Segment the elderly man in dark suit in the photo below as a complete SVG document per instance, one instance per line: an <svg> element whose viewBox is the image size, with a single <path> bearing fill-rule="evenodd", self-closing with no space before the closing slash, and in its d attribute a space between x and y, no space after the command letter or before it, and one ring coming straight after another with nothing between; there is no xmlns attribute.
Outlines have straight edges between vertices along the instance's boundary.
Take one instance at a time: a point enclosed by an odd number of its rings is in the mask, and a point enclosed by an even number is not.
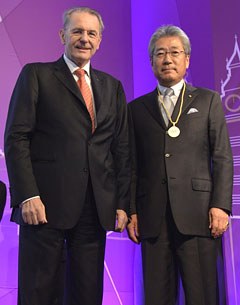
<svg viewBox="0 0 240 305"><path fill-rule="evenodd" d="M106 230L116 230L122 232L126 225L129 199L130 172L127 110L124 91L120 82L108 74L93 69L90 64L90 59L99 48L102 36L103 24L102 19L97 11L84 7L67 10L64 15L64 26L60 33L61 40L65 47L65 54L57 62L28 64L23 69L17 82L11 99L5 133L5 153L10 183L11 203L13 208L12 219L20 224L19 265L19 305L47 305L62 304L58 293L59 271L61 266L62 250L65 243L67 252L67 271L69 282L66 301L68 305L102 305L104 255L106 234Z"/></svg>
<svg viewBox="0 0 240 305"><path fill-rule="evenodd" d="M226 124L220 98L216 92L206 89L193 87L185 83L184 78L190 59L190 43L186 34L178 27L169 25L161 27L152 35L149 46L149 53L153 72L158 82L157 88L152 92L138 98L129 104L132 126L133 158L134 162L132 180L131 220L128 227L129 237L138 244L141 240L142 250L145 296L145 305L175 305L177 270L179 270L182 279L187 305L217 305L216 261L219 239L227 228L231 205L233 170L232 157Z"/></svg>

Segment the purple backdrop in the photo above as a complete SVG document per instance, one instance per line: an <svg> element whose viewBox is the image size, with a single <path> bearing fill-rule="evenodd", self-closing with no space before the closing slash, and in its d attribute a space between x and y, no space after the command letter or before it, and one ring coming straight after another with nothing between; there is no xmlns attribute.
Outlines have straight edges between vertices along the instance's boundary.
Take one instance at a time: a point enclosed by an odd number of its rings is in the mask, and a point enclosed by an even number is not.
<svg viewBox="0 0 240 305"><path fill-rule="evenodd" d="M234 207L229 230L224 239L225 271L225 280L228 305L240 305L240 246L239 242L240 224L240 135L239 131L240 119L240 20L238 16L240 9L240 2L236 0L202 0L197 2L189 0L125 0L103 1L93 0L84 1L70 0L43 0L39 1L25 0L0 0L0 7L0 158L0 178L8 185L3 149L3 133L10 96L17 77L23 65L28 62L56 60L62 53L62 46L58 37L58 31L61 26L61 15L64 10L73 6L86 5L99 10L105 23L102 45L92 62L94 67L112 74L121 80L124 86L128 101L155 88L156 82L152 74L147 51L148 42L153 31L162 24L172 23L181 26L191 38L192 44L192 54L187 79L195 85L215 89L222 95L233 151L235 168L233 201ZM142 305L142 280L140 248L132 244L127 238L126 233L120 234L108 233L105 267L104 305ZM0 305L15 305L17 288L17 253L18 249L17 226L9 222L9 197L7 207L0 228ZM181 290L179 304L183 304L184 297Z"/></svg>

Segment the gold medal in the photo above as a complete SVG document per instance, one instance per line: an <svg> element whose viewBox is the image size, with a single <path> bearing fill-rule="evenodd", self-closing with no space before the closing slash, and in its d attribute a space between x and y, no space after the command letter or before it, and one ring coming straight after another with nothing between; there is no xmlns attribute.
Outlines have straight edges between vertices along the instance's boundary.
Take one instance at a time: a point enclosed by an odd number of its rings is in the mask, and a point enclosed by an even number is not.
<svg viewBox="0 0 240 305"><path fill-rule="evenodd" d="M170 137L174 138L179 136L180 134L180 130L179 128L175 126L171 126L168 130L167 132Z"/></svg>

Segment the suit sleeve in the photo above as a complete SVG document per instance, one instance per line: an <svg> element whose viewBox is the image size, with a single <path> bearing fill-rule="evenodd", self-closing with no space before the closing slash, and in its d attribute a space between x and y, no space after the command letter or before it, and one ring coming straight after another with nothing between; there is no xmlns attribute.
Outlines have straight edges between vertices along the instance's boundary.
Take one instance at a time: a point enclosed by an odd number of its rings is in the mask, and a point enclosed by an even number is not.
<svg viewBox="0 0 240 305"><path fill-rule="evenodd" d="M113 149L112 149L115 161L116 170L117 178L118 200L118 204L117 208L122 209L129 213L129 198L130 176L130 165L129 142L129 135L128 118L127 105L124 91L122 86L120 82L119 82L117 90L117 119L113 144Z"/></svg>
<svg viewBox="0 0 240 305"><path fill-rule="evenodd" d="M232 203L233 172L233 161L230 143L225 119L221 101L220 96L216 93L214 93L212 100L209 119L209 131L210 145L212 160L212 164L213 190L213 194L211 202L210 207L215 207L223 209L231 213Z"/></svg>
<svg viewBox="0 0 240 305"><path fill-rule="evenodd" d="M9 108L5 131L5 147L4 147L10 185L11 203L12 207L17 206L27 198L39 195L39 193L33 173L30 154L31 137L34 131L36 119L36 112L38 96L38 85L36 72L33 65L26 65L21 72L18 79L13 92L10 103Z"/></svg>
<svg viewBox="0 0 240 305"><path fill-rule="evenodd" d="M129 129L130 139L130 146L131 166L131 174L130 193L130 215L135 214L137 213L136 206L136 197L137 177L137 167L136 150L135 141L134 126L131 113L131 109L130 105L128 105L129 115L129 125L130 131Z"/></svg>

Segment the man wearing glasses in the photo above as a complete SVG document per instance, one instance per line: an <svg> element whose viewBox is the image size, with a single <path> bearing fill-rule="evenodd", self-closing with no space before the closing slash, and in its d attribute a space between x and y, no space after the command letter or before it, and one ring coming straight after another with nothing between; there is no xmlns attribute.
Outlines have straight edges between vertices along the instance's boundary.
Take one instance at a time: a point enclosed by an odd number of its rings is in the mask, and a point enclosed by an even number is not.
<svg viewBox="0 0 240 305"><path fill-rule="evenodd" d="M177 274L180 273L185 294L186 304L203 305L217 305L217 273L216 266L218 246L222 235L228 227L228 218L231 211L231 206L233 171L232 158L227 129L220 98L216 92L201 88L192 87L183 80L189 65L191 48L189 38L180 28L170 25L160 27L152 36L149 45L149 54L153 72L158 82L157 88L152 92L138 98L129 104L129 108L132 124L133 162L131 216L128 226L128 232L131 239L137 243L141 242L142 250L145 297L145 305L175 305L177 290Z"/></svg>

